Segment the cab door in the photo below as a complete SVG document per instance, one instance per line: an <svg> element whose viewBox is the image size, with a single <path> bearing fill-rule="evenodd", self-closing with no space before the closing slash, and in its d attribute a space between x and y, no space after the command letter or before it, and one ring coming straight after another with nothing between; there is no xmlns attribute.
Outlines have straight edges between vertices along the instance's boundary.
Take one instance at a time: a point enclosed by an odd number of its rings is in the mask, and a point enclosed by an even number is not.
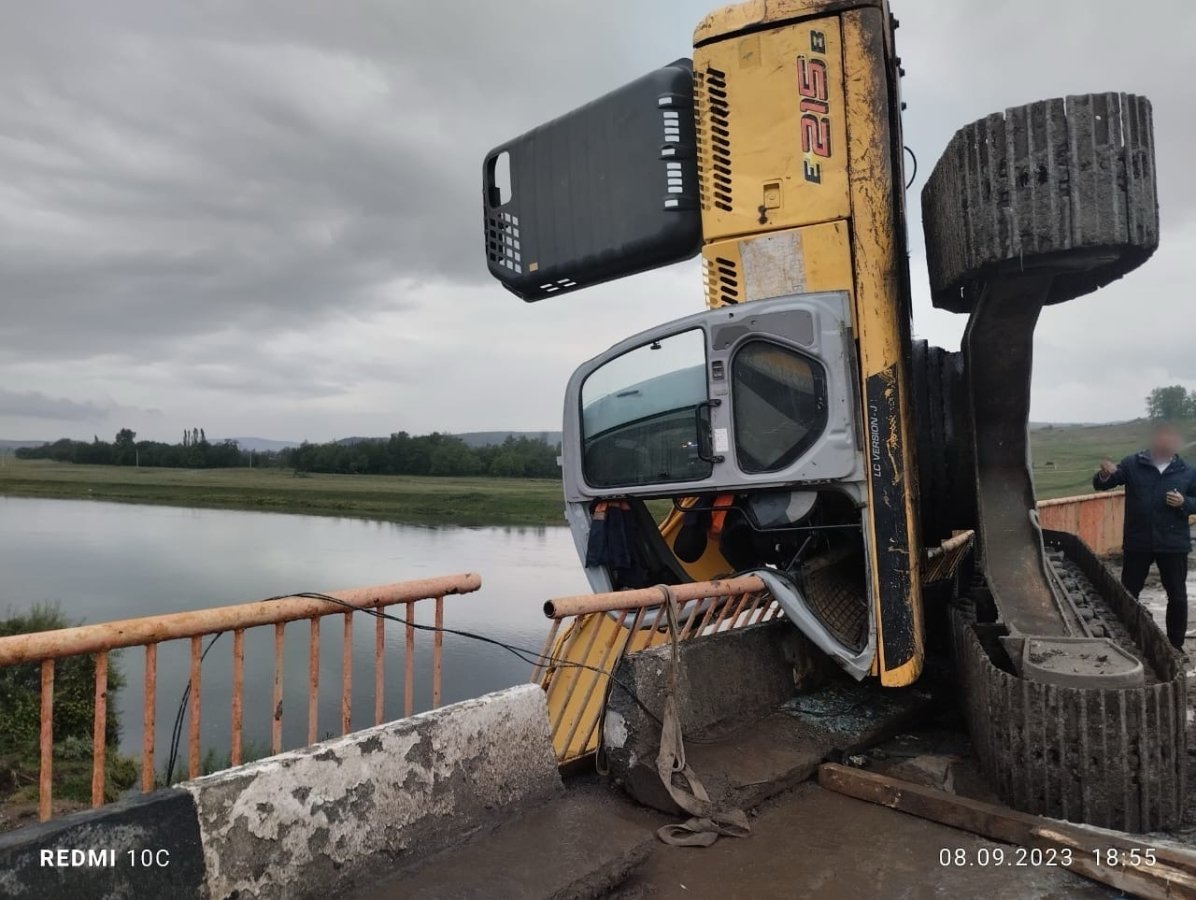
<svg viewBox="0 0 1196 900"><path fill-rule="evenodd" d="M748 306L713 309L654 328L626 340L581 366L571 378L565 398L563 457L566 498L572 503L612 497L659 496L788 487L798 484L852 481L864 477L856 424L856 399L849 299L845 292L826 292L759 301Z"/></svg>

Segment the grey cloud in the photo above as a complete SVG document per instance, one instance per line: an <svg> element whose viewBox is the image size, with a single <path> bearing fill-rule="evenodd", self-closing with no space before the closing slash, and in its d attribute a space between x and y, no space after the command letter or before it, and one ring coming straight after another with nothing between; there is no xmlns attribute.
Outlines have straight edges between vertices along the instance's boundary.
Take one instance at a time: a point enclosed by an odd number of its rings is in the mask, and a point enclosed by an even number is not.
<svg viewBox="0 0 1196 900"><path fill-rule="evenodd" d="M158 409L137 409L109 402L78 401L60 397L52 397L37 391L12 391L0 388L0 417L26 418L67 422L103 422L115 414L132 413L149 416L161 416Z"/></svg>
<svg viewBox="0 0 1196 900"><path fill-rule="evenodd" d="M246 8L144 3L28 5L8 8L0 35L0 76L18 87L0 107L0 164L13 188L0 192L0 281L6 314L0 321L0 340L72 355L110 351L141 358L160 356L172 340L239 322L260 332L397 303L386 284L434 279L477 283L486 277L480 249L478 169L486 146L587 97L570 82L602 81L604 65L616 84L619 53L604 53L579 69L574 44L558 39L576 20L539 0L514 9L481 2L458 4L454 15L439 7L368 2L346 7L321 3L265 3ZM592 14L588 35L614 40L618 16ZM534 76L539 95L530 107L523 88ZM546 71L571 73L568 79L543 78ZM557 40L543 30L556 22Z"/></svg>
<svg viewBox="0 0 1196 900"><path fill-rule="evenodd" d="M1126 19L1124 5L1096 0L1052 0L1048 3L1013 0L998 2L894 2L894 11L905 21L897 36L908 73L903 86L910 106L905 118L906 137L920 155L925 176L955 129L991 112L1048 97L1114 90L1148 95L1154 105L1161 206L1165 229L1180 227L1196 218L1196 180L1188 177L1190 148L1196 141L1196 81L1190 48L1196 39L1196 15L1187 0L1157 0L1149 5L1154 23L1167 23L1163 30ZM916 202L910 212L920 218Z"/></svg>
<svg viewBox="0 0 1196 900"><path fill-rule="evenodd" d="M702 307L696 267L638 278L527 308L488 281L481 252L479 169L488 148L688 51L691 28L718 0L576 2L561 0L418 2L414 0L266 0L249 4L41 1L0 10L0 348L8 388L73 395L66 372L102 392L208 423L210 433L239 433L267 406L280 433L333 437L322 428L368 433L399 409L434 427L546 427L559 417L559 396L570 367L625 333ZM917 191L955 127L998 108L1060 93L1118 88L1146 92L1156 103L1165 245L1176 249L1110 290L1112 298L1153 303L1159 314L1182 320L1187 300L1174 294L1196 245L1196 180L1186 177L1196 93L1188 49L1196 42L1196 13L1182 0L1157 0L1150 15L1168 27L1137 34L1112 0L958 0L894 0L905 67L906 138L923 165L910 197L912 253L920 257ZM1093 368L1114 351L1126 366L1164 365L1177 379L1192 370L1179 334L1162 349L1131 329L1113 329L1106 343L1074 340L1077 320L1070 311L1043 320L1042 346L1064 346L1042 370L1054 377ZM947 345L963 324L931 313L920 300L918 329ZM1064 419L1063 406L1040 415Z"/></svg>

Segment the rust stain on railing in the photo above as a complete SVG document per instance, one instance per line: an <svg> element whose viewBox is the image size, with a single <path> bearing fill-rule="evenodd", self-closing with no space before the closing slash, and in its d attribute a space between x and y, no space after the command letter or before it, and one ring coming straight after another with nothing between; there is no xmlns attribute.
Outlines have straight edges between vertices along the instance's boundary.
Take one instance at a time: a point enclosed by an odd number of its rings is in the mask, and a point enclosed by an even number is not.
<svg viewBox="0 0 1196 900"><path fill-rule="evenodd" d="M308 619L310 626L307 742L316 742L319 677L319 623L324 616L339 614L344 616L340 732L349 731L352 708L352 618L355 610L382 610L394 604L405 604L407 622L413 623L418 602L435 599L435 626L443 628L443 597L477 591L481 580L477 574L462 574L330 593L337 602L297 596L41 632L0 637L0 668L22 664L40 664L39 817L43 822L51 817L53 794L53 727L55 660L84 655L95 657L91 794L93 808L104 803L110 651L123 648L143 646L145 657L141 790L148 793L155 785L155 722L158 644L174 640L190 641L187 754L187 777L197 777L201 766L200 735L204 639L230 630L233 634L230 753L233 766L241 762L244 713L244 633L251 627L274 625L271 748L275 754L282 750L283 642L286 622ZM374 643L374 722L382 722L384 622L378 619ZM414 711L414 627L408 623L405 630L404 687L404 715ZM433 642L432 705L440 705L443 635L438 631Z"/></svg>
<svg viewBox="0 0 1196 900"><path fill-rule="evenodd" d="M273 755L280 752L282 747L284 651L285 623L279 621L274 627L273 662L272 722L271 731L271 751Z"/></svg>
<svg viewBox="0 0 1196 900"><path fill-rule="evenodd" d="M655 588L566 597L547 601L543 610L553 622L530 680L546 688L554 749L561 765L589 755L595 751L611 675L625 654L665 644L670 638L663 613L664 591ZM750 575L723 580L676 585L669 588L677 604L680 641L770 620L783 614L758 576Z"/></svg>
<svg viewBox="0 0 1196 900"><path fill-rule="evenodd" d="M1038 506L1039 521L1042 528L1076 534L1098 555L1105 556L1121 550L1123 531L1125 494L1121 491L1115 491L1039 501Z"/></svg>

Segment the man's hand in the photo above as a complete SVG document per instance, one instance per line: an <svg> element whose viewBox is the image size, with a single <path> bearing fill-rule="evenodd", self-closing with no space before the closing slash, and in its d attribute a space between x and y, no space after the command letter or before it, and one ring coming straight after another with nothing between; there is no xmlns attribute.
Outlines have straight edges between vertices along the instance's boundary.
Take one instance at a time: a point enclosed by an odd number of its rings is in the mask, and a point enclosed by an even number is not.
<svg viewBox="0 0 1196 900"><path fill-rule="evenodd" d="M1177 490L1174 489L1167 492L1166 497L1166 502L1169 507L1175 508L1182 507L1184 500L1183 495Z"/></svg>
<svg viewBox="0 0 1196 900"><path fill-rule="evenodd" d="M1102 480L1106 480L1117 472L1117 465L1110 458L1103 458L1100 464L1100 469L1099 469Z"/></svg>

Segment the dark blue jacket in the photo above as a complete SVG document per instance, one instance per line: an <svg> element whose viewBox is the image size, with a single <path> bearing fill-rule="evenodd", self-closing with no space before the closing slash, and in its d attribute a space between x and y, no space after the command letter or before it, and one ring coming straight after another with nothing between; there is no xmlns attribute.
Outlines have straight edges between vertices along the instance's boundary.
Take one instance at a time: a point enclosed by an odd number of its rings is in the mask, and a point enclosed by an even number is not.
<svg viewBox="0 0 1196 900"><path fill-rule="evenodd" d="M1126 490L1123 549L1133 551L1172 552L1189 553L1193 547L1187 517L1196 514L1196 470L1177 456L1161 474L1147 451L1141 451L1122 460L1113 474L1103 481L1099 470L1093 477L1093 487L1100 491L1124 485ZM1166 505L1165 494L1173 489L1179 491L1184 497L1183 506L1174 508Z"/></svg>

